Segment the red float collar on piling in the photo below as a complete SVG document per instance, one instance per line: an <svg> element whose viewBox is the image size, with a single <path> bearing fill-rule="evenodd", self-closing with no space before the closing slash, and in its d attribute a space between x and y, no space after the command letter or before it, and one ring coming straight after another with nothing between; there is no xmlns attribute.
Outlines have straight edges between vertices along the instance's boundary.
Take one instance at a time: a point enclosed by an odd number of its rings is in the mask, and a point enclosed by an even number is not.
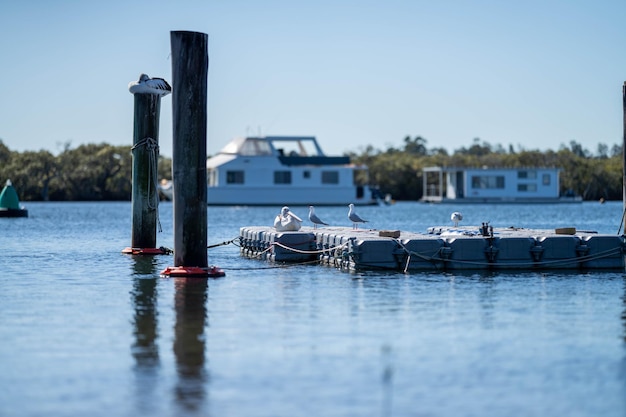
<svg viewBox="0 0 626 417"><path fill-rule="evenodd" d="M177 267L166 267L160 274L165 276L178 277L209 277L213 278L220 277L224 277L225 275L224 271L219 268L215 266L203 267L189 267L179 266Z"/></svg>
<svg viewBox="0 0 626 417"><path fill-rule="evenodd" d="M168 250L162 247L158 248L134 248L128 247L124 249L123 248L122 253L126 254L137 255L157 255L168 254Z"/></svg>

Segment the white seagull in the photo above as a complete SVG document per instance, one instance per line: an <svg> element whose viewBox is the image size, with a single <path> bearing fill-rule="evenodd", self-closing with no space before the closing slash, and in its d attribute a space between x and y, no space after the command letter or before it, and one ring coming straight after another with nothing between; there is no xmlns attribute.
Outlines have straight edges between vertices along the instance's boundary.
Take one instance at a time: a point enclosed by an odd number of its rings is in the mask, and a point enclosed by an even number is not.
<svg viewBox="0 0 626 417"><path fill-rule="evenodd" d="M309 206L309 219L314 225L314 229L316 229L318 224L319 225L329 225L323 221L315 214L315 210L313 205Z"/></svg>
<svg viewBox="0 0 626 417"><path fill-rule="evenodd" d="M129 90L132 94L156 94L162 96L164 96L170 93L172 89L170 85L167 82L167 81L161 78L151 78L147 75L142 73L140 76L138 81L134 81L128 84Z"/></svg>
<svg viewBox="0 0 626 417"><path fill-rule="evenodd" d="M451 219L454 223L455 227L458 227L458 223L463 219L463 215L459 212L453 212L451 215Z"/></svg>
<svg viewBox="0 0 626 417"><path fill-rule="evenodd" d="M354 204L350 203L349 206L348 218L353 222L353 229L357 229L358 227L358 223L365 223L369 221L362 219L359 215L354 212Z"/></svg>

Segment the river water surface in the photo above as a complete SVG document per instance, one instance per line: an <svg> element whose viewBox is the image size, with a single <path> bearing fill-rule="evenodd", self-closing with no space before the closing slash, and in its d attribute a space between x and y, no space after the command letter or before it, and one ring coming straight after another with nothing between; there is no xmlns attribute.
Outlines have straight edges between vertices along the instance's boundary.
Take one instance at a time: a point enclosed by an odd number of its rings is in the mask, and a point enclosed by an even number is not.
<svg viewBox="0 0 626 417"><path fill-rule="evenodd" d="M521 416L626 416L626 284L624 272L575 272L447 273L345 272L317 265L282 266L240 257L237 246L228 243L208 250L209 263L223 268L227 277L211 280L162 278L158 272L173 264L173 256L137 257L120 254L131 242L131 203L26 203L30 218L0 220L0 416ZM357 209L371 228L425 232L427 227L450 224L450 212L460 209L464 215L463 224L544 228L567 227L617 234L622 214L622 203L550 205L472 205L458 207L409 203ZM208 244L217 244L237 237L241 226L270 225L280 208L208 207ZM173 247L172 205L161 203L158 246ZM319 207L316 214L334 226L350 226L346 207ZM305 207L292 207L296 214L306 219Z"/></svg>

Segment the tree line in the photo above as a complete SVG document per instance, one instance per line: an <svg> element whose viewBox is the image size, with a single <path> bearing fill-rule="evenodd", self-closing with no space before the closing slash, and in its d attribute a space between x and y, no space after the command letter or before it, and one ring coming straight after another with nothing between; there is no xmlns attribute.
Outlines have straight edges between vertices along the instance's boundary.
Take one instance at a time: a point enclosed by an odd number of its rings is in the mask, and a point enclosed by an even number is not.
<svg viewBox="0 0 626 417"><path fill-rule="evenodd" d="M587 200L622 200L622 146L599 144L594 154L575 141L560 146L559 150L540 151L494 145L475 138L469 146L460 148L449 154L445 148L428 148L426 138L406 136L400 146L379 150L370 145L359 151L348 153L353 162L369 166L369 183L377 185L383 192L391 194L395 200L419 201L423 194L422 168L431 166L509 168L526 167L561 167L560 184L562 194L571 191ZM22 201L130 201L132 191L132 159L131 146L113 146L105 143L97 144L86 144L73 148L67 143L57 156L45 150L19 152L11 151L0 139L0 181L11 179ZM160 155L158 165L158 179L171 179L171 159Z"/></svg>
<svg viewBox="0 0 626 417"><path fill-rule="evenodd" d="M72 149L70 144L65 144L62 151L56 156L47 150L19 152L11 151L0 139L0 179L3 187L5 179L10 179L18 193L20 200L27 201L130 201L132 190L132 163L131 146L114 146L107 144L84 144ZM158 178L171 178L171 159L159 157Z"/></svg>

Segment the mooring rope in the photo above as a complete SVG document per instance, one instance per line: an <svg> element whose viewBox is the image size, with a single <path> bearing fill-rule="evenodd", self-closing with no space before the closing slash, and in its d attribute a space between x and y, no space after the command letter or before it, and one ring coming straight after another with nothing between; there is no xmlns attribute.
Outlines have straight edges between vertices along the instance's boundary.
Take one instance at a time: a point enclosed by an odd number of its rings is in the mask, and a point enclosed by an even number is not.
<svg viewBox="0 0 626 417"><path fill-rule="evenodd" d="M564 264L576 262L587 262L601 259L615 255L621 252L622 248L613 248L603 251L601 251L593 255L586 255L569 258L531 262L511 262L499 264L495 262L474 261L450 259L436 256L440 249L433 255L429 256L408 250L398 239L397 242L407 254L409 258L413 255L425 260L433 262L454 262L460 264L487 266L514 266L519 267L542 266ZM408 260L404 270L407 271L408 265Z"/></svg>
<svg viewBox="0 0 626 417"><path fill-rule="evenodd" d="M231 244L235 244L235 241L239 240L239 236L228 241L226 241L219 243L207 246L207 249L209 249L225 245ZM238 246L237 244L236 246Z"/></svg>
<svg viewBox="0 0 626 417"><path fill-rule="evenodd" d="M287 250L291 251L295 253L315 255L316 254L320 254L329 253L334 250L340 249L348 245L348 242L343 244L326 249L314 250L304 250L293 248L278 242L271 242L267 248L262 251L253 255L253 257L261 258L265 254L270 251L276 246L281 247ZM218 246L224 244L233 243L234 239L232 241L224 242L215 246ZM312 262L317 262L316 260Z"/></svg>
<svg viewBox="0 0 626 417"><path fill-rule="evenodd" d="M287 264L283 264L275 266L262 267L242 268L223 268L230 271L241 270L245 271L250 270L261 270L276 269L293 267L303 265L314 264L320 262L317 260L311 260L307 261L295 262L290 262ZM283 247L286 249L291 250L295 252L306 253L316 253L319 251L301 251L281 244L277 242L274 242L266 249L262 252L258 254L254 255L254 257L261 257L265 253L271 250L274 245ZM221 246L232 244L238 247L242 246L236 243L241 239L238 236L230 240L221 242L216 244L208 245L206 249L209 249Z"/></svg>
<svg viewBox="0 0 626 417"><path fill-rule="evenodd" d="M145 146L148 152L148 167L149 171L148 176L149 180L147 184L147 195L150 195L151 190L156 196L156 205L155 207L150 200L146 206L150 209L156 210L158 232L162 232L162 228L159 216L158 206L159 200L157 184L158 180L158 164L159 146L157 141L150 137L145 137L132 146L131 151L135 150L141 146Z"/></svg>
<svg viewBox="0 0 626 417"><path fill-rule="evenodd" d="M275 242L271 245L275 245L294 252L304 254L322 254L328 251L339 249L348 245L348 242L345 243L328 249L314 250L301 250L293 248L290 247L285 245L278 242Z"/></svg>

